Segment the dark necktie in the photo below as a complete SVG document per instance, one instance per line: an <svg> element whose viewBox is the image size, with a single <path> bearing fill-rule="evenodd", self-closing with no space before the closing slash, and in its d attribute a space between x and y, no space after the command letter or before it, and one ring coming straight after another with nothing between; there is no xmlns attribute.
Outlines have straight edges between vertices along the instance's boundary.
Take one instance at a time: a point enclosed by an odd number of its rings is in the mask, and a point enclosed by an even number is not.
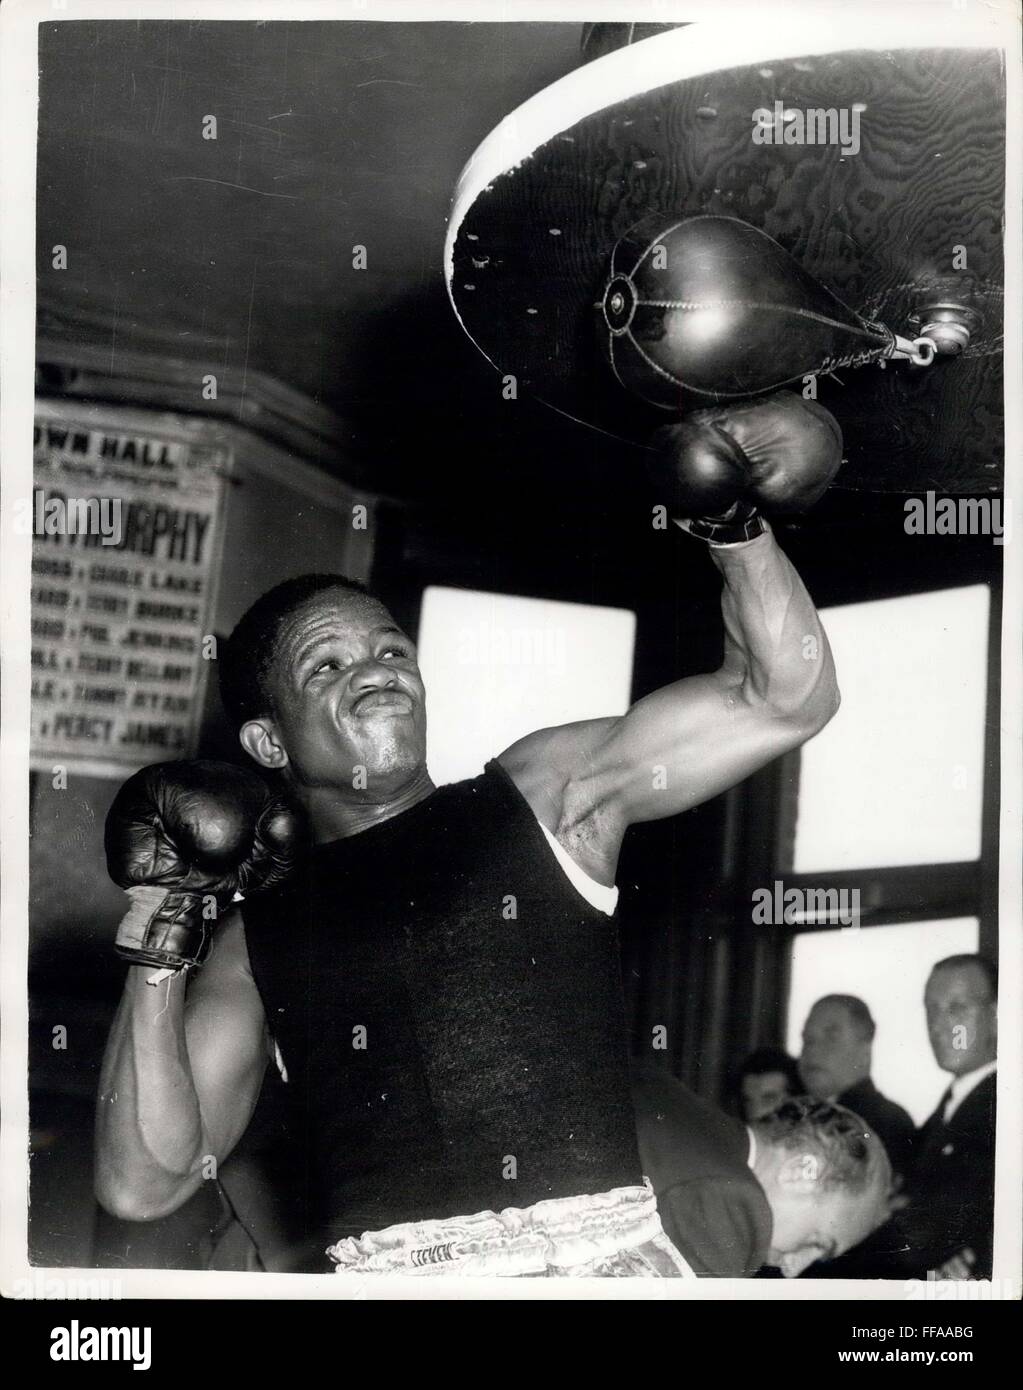
<svg viewBox="0 0 1023 1390"><path fill-rule="evenodd" d="M949 1123L946 1119L946 1110L953 1096L953 1088L951 1083L943 1095L939 1103L938 1112L942 1125Z"/></svg>

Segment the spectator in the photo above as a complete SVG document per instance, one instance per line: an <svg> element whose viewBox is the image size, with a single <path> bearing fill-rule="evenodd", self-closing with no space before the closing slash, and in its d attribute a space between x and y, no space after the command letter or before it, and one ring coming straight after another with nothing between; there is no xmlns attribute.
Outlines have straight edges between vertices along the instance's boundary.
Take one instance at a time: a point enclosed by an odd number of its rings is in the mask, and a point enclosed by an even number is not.
<svg viewBox="0 0 1023 1390"><path fill-rule="evenodd" d="M834 1102L851 1110L862 1118L884 1143L895 1174L905 1176L911 1160L916 1132L912 1119L905 1110L878 1091L871 1078L872 1046L876 1030L873 1018L866 1004L856 996L836 994L823 997L814 1004L804 1026L799 1068L806 1090L818 1100Z"/></svg>
<svg viewBox="0 0 1023 1390"><path fill-rule="evenodd" d="M922 1264L942 1277L983 1279L992 1277L997 1027L997 975L995 966L982 955L957 955L938 962L927 981L924 999L930 1043L937 1062L953 1078L936 1109L919 1132L916 1158L908 1180L910 1203L902 1218L903 1229Z"/></svg>
<svg viewBox="0 0 1023 1390"><path fill-rule="evenodd" d="M802 1093L803 1088L796 1061L780 1048L764 1047L753 1052L747 1057L738 1073L738 1097L741 1116L748 1123L760 1119L778 1107L785 1099Z"/></svg>
<svg viewBox="0 0 1023 1390"><path fill-rule="evenodd" d="M664 1230L698 1276L747 1277L770 1264L792 1278L817 1259L829 1258L853 1247L886 1219L891 1168L880 1140L851 1111L803 1098L786 1100L779 1109L747 1126L698 1097L664 1072L645 1069L634 1072L633 1095L642 1168L653 1186Z"/></svg>

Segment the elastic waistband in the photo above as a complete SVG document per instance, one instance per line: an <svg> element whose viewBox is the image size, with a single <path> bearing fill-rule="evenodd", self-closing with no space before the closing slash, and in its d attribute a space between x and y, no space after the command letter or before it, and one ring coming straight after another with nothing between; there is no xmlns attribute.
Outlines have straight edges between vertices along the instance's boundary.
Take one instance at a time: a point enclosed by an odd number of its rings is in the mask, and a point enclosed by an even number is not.
<svg viewBox="0 0 1023 1390"><path fill-rule="evenodd" d="M650 1186L629 1186L601 1193L546 1200L525 1208L508 1207L500 1212L486 1211L472 1215L399 1224L380 1231L343 1239L326 1251L339 1273L506 1275L595 1272L589 1268L652 1241L674 1253L663 1232ZM680 1256L676 1275L689 1272Z"/></svg>

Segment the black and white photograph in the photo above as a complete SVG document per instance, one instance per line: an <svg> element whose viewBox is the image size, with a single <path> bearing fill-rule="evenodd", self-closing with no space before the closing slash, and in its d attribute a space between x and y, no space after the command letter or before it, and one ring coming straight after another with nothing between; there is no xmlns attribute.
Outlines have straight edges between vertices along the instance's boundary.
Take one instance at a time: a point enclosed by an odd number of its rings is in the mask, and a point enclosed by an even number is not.
<svg viewBox="0 0 1023 1390"><path fill-rule="evenodd" d="M50 1361L160 1360L122 1326L115 1300L766 1300L898 1300L883 1349L835 1343L854 1360L969 1360L973 1352L894 1330L917 1303L948 1311L1021 1297L1021 682L1020 12L1013 0L773 4L45 3L13 2L3 12L3 196L3 1292L6 1299L78 1301L47 1343Z"/></svg>

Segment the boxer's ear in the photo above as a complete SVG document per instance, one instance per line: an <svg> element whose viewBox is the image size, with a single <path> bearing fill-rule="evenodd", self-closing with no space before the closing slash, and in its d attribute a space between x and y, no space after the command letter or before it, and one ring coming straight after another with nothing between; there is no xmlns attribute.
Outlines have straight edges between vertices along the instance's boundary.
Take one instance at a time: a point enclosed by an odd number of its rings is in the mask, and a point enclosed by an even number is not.
<svg viewBox="0 0 1023 1390"><path fill-rule="evenodd" d="M246 752L264 768L281 771L288 765L289 760L286 750L280 741L274 723L267 718L247 721L239 732L239 739Z"/></svg>

